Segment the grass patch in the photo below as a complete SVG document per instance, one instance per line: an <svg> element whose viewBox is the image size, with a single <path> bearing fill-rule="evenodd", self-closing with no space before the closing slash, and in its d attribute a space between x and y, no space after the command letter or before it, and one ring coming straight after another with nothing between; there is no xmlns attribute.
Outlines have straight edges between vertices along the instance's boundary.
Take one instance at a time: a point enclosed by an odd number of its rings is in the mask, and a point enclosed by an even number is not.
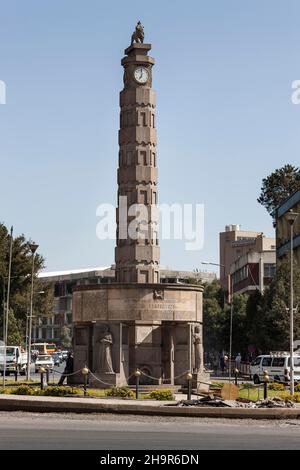
<svg viewBox="0 0 300 470"><path fill-rule="evenodd" d="M28 380L30 381L24 380L20 381L16 381L13 379L9 379L5 381L6 385L11 386L31 385L38 385L40 382L40 380Z"/></svg>
<svg viewBox="0 0 300 470"><path fill-rule="evenodd" d="M264 392L263 387L256 387L254 388L248 388L240 389L239 392L239 398L248 399L252 401L256 401L264 398ZM281 394L285 394L287 393L283 391L273 390L268 389L268 398L271 398L276 396L281 397Z"/></svg>
<svg viewBox="0 0 300 470"><path fill-rule="evenodd" d="M87 389L87 396L97 398L102 398L106 397L105 389L97 389L93 388L91 389Z"/></svg>
<svg viewBox="0 0 300 470"><path fill-rule="evenodd" d="M211 384L210 388L212 389L217 388L221 388L223 387L225 382L221 382L213 381Z"/></svg>

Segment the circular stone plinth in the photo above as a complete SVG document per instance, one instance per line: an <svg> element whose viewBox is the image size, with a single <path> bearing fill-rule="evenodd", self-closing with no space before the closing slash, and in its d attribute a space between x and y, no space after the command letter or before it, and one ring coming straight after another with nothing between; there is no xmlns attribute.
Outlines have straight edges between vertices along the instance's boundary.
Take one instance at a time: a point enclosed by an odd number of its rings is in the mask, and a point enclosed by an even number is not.
<svg viewBox="0 0 300 470"><path fill-rule="evenodd" d="M100 284L92 286L79 286L74 289L73 294L73 322L106 321L135 321L142 320L151 321L202 322L202 293L203 289L201 286L169 284L147 284L125 283L114 283L110 284Z"/></svg>

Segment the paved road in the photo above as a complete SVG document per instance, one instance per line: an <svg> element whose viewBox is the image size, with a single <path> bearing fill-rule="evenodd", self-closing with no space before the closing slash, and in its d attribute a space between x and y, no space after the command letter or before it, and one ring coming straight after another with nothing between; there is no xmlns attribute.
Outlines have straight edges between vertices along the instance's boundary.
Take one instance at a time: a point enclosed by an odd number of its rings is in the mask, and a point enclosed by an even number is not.
<svg viewBox="0 0 300 470"><path fill-rule="evenodd" d="M77 449L116 450L134 449L149 450L172 449L183 450L192 449L196 450L205 449L300 449L300 420L272 421L184 418L172 417L137 417L117 415L97 415L51 414L23 413L19 412L13 413L0 412L0 449Z"/></svg>
<svg viewBox="0 0 300 470"><path fill-rule="evenodd" d="M40 381L40 375L39 373L35 373L35 369L34 364L31 364L31 372L30 376L32 380L36 381ZM50 373L50 384L59 382L58 381L60 376L60 374L53 372L54 373ZM65 362L64 362L58 366L55 366L54 369L55 371L59 371L61 374L64 370L65 366ZM15 375L11 374L8 376L6 376L6 382L10 383L10 382L15 380L14 376ZM26 380L26 376L19 375L17 376L18 382L22 382ZM2 386L3 378L1 375L0 380L0 386Z"/></svg>

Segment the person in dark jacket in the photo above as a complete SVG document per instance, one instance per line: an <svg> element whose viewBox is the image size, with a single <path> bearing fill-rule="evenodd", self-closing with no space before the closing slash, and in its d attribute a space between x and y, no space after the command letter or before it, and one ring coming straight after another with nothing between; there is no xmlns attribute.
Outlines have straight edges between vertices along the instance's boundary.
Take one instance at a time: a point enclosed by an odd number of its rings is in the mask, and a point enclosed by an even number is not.
<svg viewBox="0 0 300 470"><path fill-rule="evenodd" d="M68 374L72 373L73 371L73 365L74 361L73 354L72 352L69 352L66 361L66 365L63 374L62 374L58 383L58 385L63 385L63 383Z"/></svg>

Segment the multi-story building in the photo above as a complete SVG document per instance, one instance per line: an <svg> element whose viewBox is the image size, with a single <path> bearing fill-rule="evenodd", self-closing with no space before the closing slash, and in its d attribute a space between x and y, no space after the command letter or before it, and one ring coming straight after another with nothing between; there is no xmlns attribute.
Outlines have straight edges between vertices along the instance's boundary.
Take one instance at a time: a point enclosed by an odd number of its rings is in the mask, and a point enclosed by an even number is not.
<svg viewBox="0 0 300 470"><path fill-rule="evenodd" d="M53 315L42 316L36 317L33 327L33 341L39 340L55 342L60 344L62 327L66 326L72 330L72 291L75 286L109 283L115 282L115 266L108 267L102 267L91 269L87 269L40 273L38 277L52 284L54 293L54 302ZM205 283L213 281L216 277L214 273L204 271L200 272L179 271L171 270L167 268L160 268L160 283L185 283L195 278L195 282L200 280Z"/></svg>
<svg viewBox="0 0 300 470"><path fill-rule="evenodd" d="M266 237L262 232L246 231L240 229L240 225L227 225L224 232L220 232L220 282L223 289L230 291L230 274L235 273L235 267L232 268L232 264L249 253L255 253L260 254L266 252L275 252L276 247L274 238ZM245 266L247 258L245 258L239 263L244 263ZM236 269L240 269L239 264Z"/></svg>
<svg viewBox="0 0 300 470"><path fill-rule="evenodd" d="M231 268L232 289L234 294L238 293L240 294L245 293L249 294L256 290L263 292L265 287L269 284L274 276L276 268L276 254L275 250L269 250L258 252L250 251L244 255L240 256L237 260L232 263Z"/></svg>
<svg viewBox="0 0 300 470"><path fill-rule="evenodd" d="M288 211L292 210L294 212L299 214L294 223L293 228L293 240L294 258L300 267L300 189L294 193L285 201L281 205L277 210L276 215L276 236L277 254L277 258L280 259L290 250L290 238L291 240L290 224L287 219L287 215Z"/></svg>

